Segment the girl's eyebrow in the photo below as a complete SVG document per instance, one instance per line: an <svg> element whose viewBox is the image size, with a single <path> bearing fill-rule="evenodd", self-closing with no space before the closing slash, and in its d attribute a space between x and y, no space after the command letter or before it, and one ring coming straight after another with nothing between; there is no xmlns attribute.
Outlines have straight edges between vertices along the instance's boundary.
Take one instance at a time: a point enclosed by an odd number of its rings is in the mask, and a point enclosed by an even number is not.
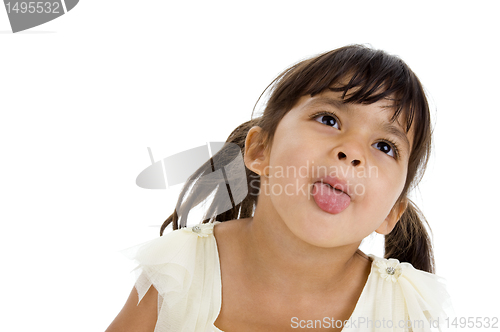
<svg viewBox="0 0 500 332"><path fill-rule="evenodd" d="M325 104L333 107L339 109L345 110L349 110L349 109L346 104L339 100L331 98L325 97L321 97L319 98L313 99L308 102L308 106L314 106L322 104Z"/></svg>
<svg viewBox="0 0 500 332"><path fill-rule="evenodd" d="M382 129L382 130L399 138L404 144L408 152L409 150L410 152L410 143L407 136L401 129L394 125L390 123L385 123L381 125Z"/></svg>
<svg viewBox="0 0 500 332"><path fill-rule="evenodd" d="M320 98L313 99L308 102L307 106L314 106L322 104L326 104L327 105L349 113L351 110L348 105L339 100L333 98L323 97L318 97ZM401 140L404 144L408 151L410 151L410 143L407 136L399 127L394 125L390 123L385 123L381 125L381 129L386 132L395 136Z"/></svg>

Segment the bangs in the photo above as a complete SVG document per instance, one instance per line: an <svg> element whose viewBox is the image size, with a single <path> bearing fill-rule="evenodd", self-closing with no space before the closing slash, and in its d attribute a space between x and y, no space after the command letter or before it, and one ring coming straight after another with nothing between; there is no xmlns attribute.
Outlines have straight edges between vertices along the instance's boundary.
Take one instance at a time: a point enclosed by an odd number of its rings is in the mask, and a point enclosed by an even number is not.
<svg viewBox="0 0 500 332"><path fill-rule="evenodd" d="M340 49L335 52L323 54L317 58L315 62L311 64L308 71L311 79L303 94L313 96L327 90L342 92L343 103L350 103L371 104L383 99L393 101L395 111L391 121L396 120L404 111L406 123L405 129L408 133L418 108L419 101L425 100L424 95L418 96L421 85L416 77L401 59L391 56L380 50L374 50L361 46L349 47L344 50ZM353 92L347 96L349 91Z"/></svg>
<svg viewBox="0 0 500 332"><path fill-rule="evenodd" d="M395 111L390 121L396 120L403 112L405 120L405 129L407 133L415 119L419 122L419 118L426 113L428 106L422 87L417 77L402 60L383 51L373 49L360 45L352 45L322 54L312 59L303 61L293 66L279 76L274 82L273 94L277 103L287 111L291 109L300 97L306 95L314 96L326 90L341 92L344 103L350 103L371 104L383 99L392 101Z"/></svg>

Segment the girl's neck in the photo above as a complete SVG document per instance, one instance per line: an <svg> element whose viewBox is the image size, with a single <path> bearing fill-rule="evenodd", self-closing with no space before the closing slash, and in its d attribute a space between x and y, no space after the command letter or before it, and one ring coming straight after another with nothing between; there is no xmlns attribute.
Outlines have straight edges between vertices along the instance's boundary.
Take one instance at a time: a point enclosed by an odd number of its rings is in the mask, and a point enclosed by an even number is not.
<svg viewBox="0 0 500 332"><path fill-rule="evenodd" d="M239 239L244 260L248 269L248 277L260 282L266 282L271 287L288 289L292 288L296 291L310 293L330 291L334 292L344 287L355 286L351 283L364 284L368 275L370 262L367 256L358 250L359 243L341 247L329 248L317 247L303 241L294 235L276 213L257 208L253 218L242 220Z"/></svg>

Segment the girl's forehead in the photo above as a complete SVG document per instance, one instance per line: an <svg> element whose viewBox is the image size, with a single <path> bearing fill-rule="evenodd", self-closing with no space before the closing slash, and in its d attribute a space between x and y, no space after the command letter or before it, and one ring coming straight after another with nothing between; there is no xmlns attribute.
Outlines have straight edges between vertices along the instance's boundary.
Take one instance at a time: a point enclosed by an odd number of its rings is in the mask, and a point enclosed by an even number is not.
<svg viewBox="0 0 500 332"><path fill-rule="evenodd" d="M350 113L358 106L363 105L373 105L372 109L379 112L384 115L389 115L389 118L392 118L397 108L397 106L392 96L370 103L366 103L344 102L353 92L350 92L344 96L342 92L326 90L313 96L309 95L304 95L299 99L294 107L300 106L302 107L329 106ZM399 122L399 119L393 119L395 120Z"/></svg>

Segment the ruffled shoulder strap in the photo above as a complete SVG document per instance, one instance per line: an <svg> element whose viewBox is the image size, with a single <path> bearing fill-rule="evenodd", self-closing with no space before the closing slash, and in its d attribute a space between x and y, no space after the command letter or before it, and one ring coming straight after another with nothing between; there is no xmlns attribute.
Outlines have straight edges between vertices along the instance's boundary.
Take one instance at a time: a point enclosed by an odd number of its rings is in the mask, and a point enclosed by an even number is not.
<svg viewBox="0 0 500 332"><path fill-rule="evenodd" d="M373 261L371 274L359 303L365 310L361 309L359 317L370 317L373 322L373 326L364 325L360 331L411 331L416 332L445 331L445 319L452 314L452 310L450 298L446 288L444 279L430 273L416 269L409 263L401 263L395 259L385 259L370 255ZM365 305L372 302L374 305Z"/></svg>
<svg viewBox="0 0 500 332"><path fill-rule="evenodd" d="M221 302L221 287L220 266L216 242L213 233L213 226L219 222L214 222L175 230L160 237L126 251L125 255L139 263L135 270L138 276L135 286L138 293L140 302L152 284L159 293L158 314L158 319L155 332L164 331L208 331L219 314Z"/></svg>

